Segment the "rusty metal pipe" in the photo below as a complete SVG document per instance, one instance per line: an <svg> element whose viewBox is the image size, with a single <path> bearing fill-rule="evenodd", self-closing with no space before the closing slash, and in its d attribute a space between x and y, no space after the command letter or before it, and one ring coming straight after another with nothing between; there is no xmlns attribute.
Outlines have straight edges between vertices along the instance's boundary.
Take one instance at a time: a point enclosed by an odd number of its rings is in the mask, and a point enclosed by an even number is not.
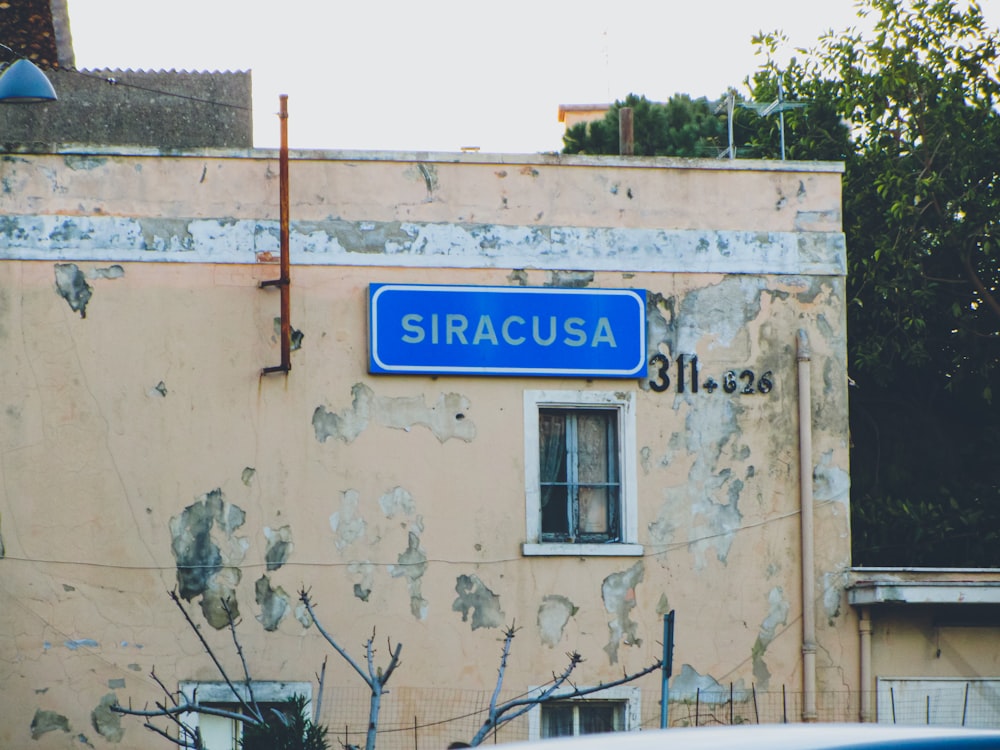
<svg viewBox="0 0 1000 750"><path fill-rule="evenodd" d="M288 143L287 126L288 117L287 95L279 95L280 107L279 111L280 127L279 172L279 211L280 275L278 279L261 282L261 287L280 286L280 317L281 365L263 368L262 374L268 374L278 372L288 373L291 368L290 356L291 346L290 301L290 232Z"/></svg>

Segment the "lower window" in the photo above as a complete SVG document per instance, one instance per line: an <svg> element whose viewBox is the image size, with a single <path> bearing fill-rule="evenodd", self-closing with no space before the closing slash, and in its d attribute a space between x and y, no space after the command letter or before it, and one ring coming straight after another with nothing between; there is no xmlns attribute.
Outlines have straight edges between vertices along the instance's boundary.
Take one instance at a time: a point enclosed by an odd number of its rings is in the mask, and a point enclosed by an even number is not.
<svg viewBox="0 0 1000 750"><path fill-rule="evenodd" d="M183 722L192 732L196 729L200 733L204 750L241 750L255 746L251 736L253 732L244 732L245 726L241 721L228 717L193 712L183 716ZM312 683L306 682L253 681L253 698L265 716L273 716L272 708L284 712L288 711L295 696L302 696L307 700L303 710L307 712L312 692ZM226 682L181 682L181 692L190 703L241 714L242 708L231 687ZM239 691L239 698L249 702L250 694L244 683L234 683L233 688Z"/></svg>
<svg viewBox="0 0 1000 750"><path fill-rule="evenodd" d="M548 738L638 730L641 722L640 687L620 686L595 692L590 697L545 701L529 711L529 739L535 740ZM531 692L540 693L540 688Z"/></svg>
<svg viewBox="0 0 1000 750"><path fill-rule="evenodd" d="M592 700L588 701L553 702L541 705L541 738L547 738L624 731L625 701Z"/></svg>

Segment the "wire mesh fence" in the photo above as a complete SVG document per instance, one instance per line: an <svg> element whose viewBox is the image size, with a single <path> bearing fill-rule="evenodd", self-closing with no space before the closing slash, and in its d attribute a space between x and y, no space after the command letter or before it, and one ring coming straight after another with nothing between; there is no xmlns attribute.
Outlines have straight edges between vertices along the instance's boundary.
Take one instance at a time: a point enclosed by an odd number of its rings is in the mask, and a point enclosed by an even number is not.
<svg viewBox="0 0 1000 750"><path fill-rule="evenodd" d="M377 746L380 750L444 750L452 740L470 741L487 718L491 692L456 689L397 687L383 695L378 721ZM802 722L803 693L785 688L765 691L732 687L719 690L699 690L693 695L670 698L667 715L670 727ZM940 693L919 694L916 690L889 692L893 706L882 705L889 699L873 691L866 696L874 720L886 723L1000 727L1000 692L977 685L970 691L954 690L946 700ZM320 720L329 728L333 746L364 746L369 718L369 692L365 687L326 688ZM820 691L815 696L817 722L855 722L861 720L862 693L846 691ZM529 739L529 718L525 714L490 734L482 744L501 744ZM642 694L641 729L659 728L661 722L660 695ZM498 697L498 704L522 696L505 692ZM976 701L959 702L965 694L975 694Z"/></svg>

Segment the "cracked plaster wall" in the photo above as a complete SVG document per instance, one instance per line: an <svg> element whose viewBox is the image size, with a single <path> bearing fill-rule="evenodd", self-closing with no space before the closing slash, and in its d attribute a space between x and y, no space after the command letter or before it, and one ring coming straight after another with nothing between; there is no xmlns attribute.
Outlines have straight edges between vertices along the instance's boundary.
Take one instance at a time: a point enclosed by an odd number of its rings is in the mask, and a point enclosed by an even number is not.
<svg viewBox="0 0 1000 750"><path fill-rule="evenodd" d="M842 256L837 172L678 170L573 164L539 157L530 165L297 161L292 322L300 337L289 376L260 378L260 368L274 363L276 295L259 287L277 268L254 260L276 250L275 183L262 160L110 157L86 171L67 171L55 155L6 158L1 163L7 221L0 229L0 443L1 595L18 604L0 610L0 698L25 718L14 726L0 720L0 745L16 746L42 728L38 743L104 741L91 716L109 690L142 703L161 697L147 677L151 668L177 679L217 679L164 592L179 584L197 624L219 624L218 597L233 593L241 609L239 632L260 673L311 676L327 652L293 593L304 584L316 595L318 614L353 646L376 632L405 644L397 685L491 687L502 627L518 626L508 678L513 686L535 684L563 666L560 654L577 649L586 657L580 683L611 679L656 658L664 611L678 611L678 684L748 684L767 671L772 686L795 682L797 658L797 611L795 332L805 327L813 349L818 564L822 570L819 670L832 685L849 684L856 629L842 595L848 543ZM500 285L635 286L648 290L649 353L668 356L674 381L677 355L697 355L703 376L743 368L774 372L774 390L749 396L652 390L657 371L635 382L546 381L545 388L634 391L637 407L641 558L524 558L522 392L539 380L369 377L365 372L365 287L371 281ZM144 730L125 719L121 747L144 747ZM225 632L202 628L234 670Z"/></svg>

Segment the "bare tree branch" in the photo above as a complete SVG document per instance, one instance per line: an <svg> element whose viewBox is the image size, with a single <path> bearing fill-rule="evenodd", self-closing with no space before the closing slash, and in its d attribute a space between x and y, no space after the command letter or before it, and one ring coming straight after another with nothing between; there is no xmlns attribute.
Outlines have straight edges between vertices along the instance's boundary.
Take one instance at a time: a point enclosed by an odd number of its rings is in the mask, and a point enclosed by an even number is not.
<svg viewBox="0 0 1000 750"><path fill-rule="evenodd" d="M355 661L332 637L322 626L316 617L308 591L301 589L299 597L309 614L318 631L331 646L365 681L371 687L372 685L371 678L361 668Z"/></svg>
<svg viewBox="0 0 1000 750"><path fill-rule="evenodd" d="M157 734L176 745L183 748L198 748L198 744L190 744L185 737L183 740L181 737L172 737L164 730L146 721L143 726L150 731ZM194 741L198 742L197 736Z"/></svg>
<svg viewBox="0 0 1000 750"><path fill-rule="evenodd" d="M234 618L228 599L219 599L226 614L229 628L235 648L240 659L242 665L244 676L244 681L249 699L249 704L255 712L255 716L262 724L264 720L257 705L253 691L251 676L241 644L236 634Z"/></svg>
<svg viewBox="0 0 1000 750"><path fill-rule="evenodd" d="M497 683L492 696L486 720L471 741L471 746L478 746L491 731L529 711L536 706L549 701L577 698L618 686L638 679L661 668L663 664L662 660L658 660L642 670L633 674L623 673L622 678L609 682L586 688L580 688L570 683L572 690L558 691L562 686L567 683L572 672L584 660L578 652L568 653L569 662L560 675L553 674L552 682L543 690L527 697L514 699L497 705L497 701L502 685L512 641L517 629L512 624L505 632Z"/></svg>
<svg viewBox="0 0 1000 750"><path fill-rule="evenodd" d="M199 640L203 648L210 657L238 703L253 716L259 716L259 712L247 704L231 680L199 629L194 623L186 609L180 601L176 589L168 593L170 597L181 611L188 624ZM226 611L230 624L232 628L232 619L231 612L226 604Z"/></svg>
<svg viewBox="0 0 1000 750"><path fill-rule="evenodd" d="M375 651L373 644L375 635L373 630L372 636L365 642L365 650L368 675L357 663L333 638L323 627L317 618L308 591L304 589L299 591L300 597L318 631L324 638L365 681L371 690L368 725L365 750L375 750L377 727L382 695L385 691L384 687L400 662L401 643L394 647L389 642L390 656L388 664L384 669L375 666L374 657Z"/></svg>

